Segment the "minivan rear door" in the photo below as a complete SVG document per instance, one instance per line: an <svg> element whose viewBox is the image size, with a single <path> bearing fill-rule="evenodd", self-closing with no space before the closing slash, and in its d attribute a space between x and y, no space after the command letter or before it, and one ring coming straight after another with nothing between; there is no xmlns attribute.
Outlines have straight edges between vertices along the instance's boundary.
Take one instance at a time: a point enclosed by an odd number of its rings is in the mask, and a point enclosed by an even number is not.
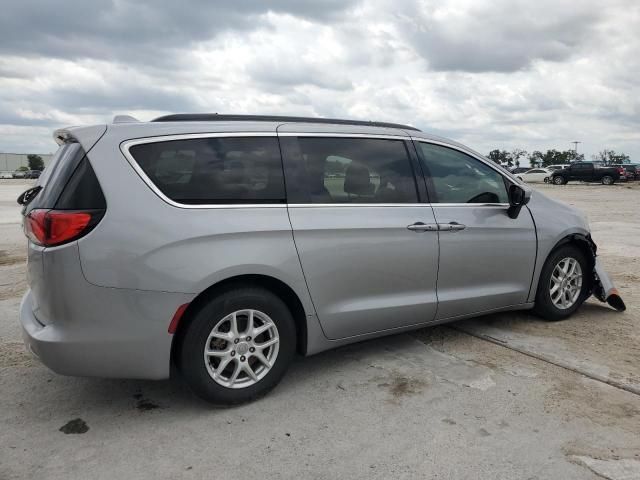
<svg viewBox="0 0 640 480"><path fill-rule="evenodd" d="M416 182L417 158L408 138L396 136L358 136L342 134L282 132L278 129L284 162L289 214L296 245L307 284L320 322L326 336L332 340L431 322L434 318L437 306L436 286L438 258L438 234L433 211L429 205L421 202L425 196L424 182Z"/></svg>

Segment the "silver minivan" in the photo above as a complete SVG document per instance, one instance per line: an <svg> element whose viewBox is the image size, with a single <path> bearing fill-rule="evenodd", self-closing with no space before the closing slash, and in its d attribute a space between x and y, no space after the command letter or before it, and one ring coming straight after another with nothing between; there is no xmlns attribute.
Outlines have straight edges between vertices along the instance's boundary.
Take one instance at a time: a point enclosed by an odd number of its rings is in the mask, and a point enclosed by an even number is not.
<svg viewBox="0 0 640 480"><path fill-rule="evenodd" d="M174 367L196 394L216 404L234 404L262 396L279 382L296 352L309 355L353 342L493 312L530 309L549 321L567 318L592 294L620 309L625 307L596 261L596 250L583 214L520 183L513 175L465 146L403 125L313 118L191 114L165 116L143 124L130 117L116 117L113 124L63 129L54 133L60 149L35 186L20 196L28 245L29 289L21 304L20 314L26 346L50 369L68 375L155 379L168 378Z"/></svg>

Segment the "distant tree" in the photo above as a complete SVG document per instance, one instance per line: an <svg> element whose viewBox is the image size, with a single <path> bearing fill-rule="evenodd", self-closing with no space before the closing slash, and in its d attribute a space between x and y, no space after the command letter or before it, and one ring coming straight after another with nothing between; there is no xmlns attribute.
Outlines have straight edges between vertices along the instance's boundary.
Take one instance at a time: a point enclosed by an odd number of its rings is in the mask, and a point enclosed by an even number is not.
<svg viewBox="0 0 640 480"><path fill-rule="evenodd" d="M570 162L574 162L583 161L585 160L585 157L583 153L578 154L575 150L568 150L569 154Z"/></svg>
<svg viewBox="0 0 640 480"><path fill-rule="evenodd" d="M504 150L494 149L488 153L487 157L494 162L500 165L506 165L508 161L509 156L508 152Z"/></svg>
<svg viewBox="0 0 640 480"><path fill-rule="evenodd" d="M555 149L550 149L543 153L536 150L529 155L529 161L533 167L545 167L549 165L562 164L568 164L579 159L584 159L583 155L576 155L574 150L559 151Z"/></svg>
<svg viewBox="0 0 640 480"><path fill-rule="evenodd" d="M630 156L623 153L619 153L621 154L617 154L612 157L612 163L619 163L623 164L626 163L630 163Z"/></svg>
<svg viewBox="0 0 640 480"><path fill-rule="evenodd" d="M608 163L608 162L610 155L616 153L612 150L610 150L604 149L596 154L592 155L592 160L598 162Z"/></svg>
<svg viewBox="0 0 640 480"><path fill-rule="evenodd" d="M512 150L509 155L513 163L516 167L520 167L520 158L528 156L527 155L527 151L521 149L515 148L517 149Z"/></svg>
<svg viewBox="0 0 640 480"><path fill-rule="evenodd" d="M507 168L511 168L515 166L519 166L521 158L526 156L527 152L521 149L516 148L510 152L503 150L495 149L488 153L487 157L491 160L500 165Z"/></svg>
<svg viewBox="0 0 640 480"><path fill-rule="evenodd" d="M29 168L31 170L36 170L40 171L44 170L45 167L43 159L38 155L32 154L30 154L26 157L28 158Z"/></svg>
<svg viewBox="0 0 640 480"><path fill-rule="evenodd" d="M544 154L540 151L536 150L529 155L529 160L532 167L535 168L541 167L545 158Z"/></svg>
<svg viewBox="0 0 640 480"><path fill-rule="evenodd" d="M602 162L605 164L615 164L630 163L630 157L623 153L617 153L613 150L604 149L597 154L591 156L594 161Z"/></svg>
<svg viewBox="0 0 640 480"><path fill-rule="evenodd" d="M19 167L18 167L17 171L28 171L29 169L29 168L25 166L21 166Z"/></svg>

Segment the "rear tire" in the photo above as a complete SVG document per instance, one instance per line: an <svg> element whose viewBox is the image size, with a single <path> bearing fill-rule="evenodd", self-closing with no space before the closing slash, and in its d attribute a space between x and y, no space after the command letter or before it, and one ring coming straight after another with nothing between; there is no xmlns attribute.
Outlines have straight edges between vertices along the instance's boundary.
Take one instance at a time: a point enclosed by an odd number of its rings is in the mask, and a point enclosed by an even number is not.
<svg viewBox="0 0 640 480"><path fill-rule="evenodd" d="M292 314L283 300L268 290L257 286L247 286L226 290L217 295L195 312L182 338L178 358L178 369L191 390L201 398L216 405L227 406L247 402L263 396L278 384L292 360L296 349L296 328ZM261 347L270 342L271 346Z"/></svg>
<svg viewBox="0 0 640 480"><path fill-rule="evenodd" d="M590 265L582 251L573 245L565 245L552 252L547 259L540 274L534 309L535 313L544 319L550 321L557 321L567 318L573 314L588 297L591 289L591 278ZM563 272L564 267L567 271Z"/></svg>
<svg viewBox="0 0 640 480"><path fill-rule="evenodd" d="M553 177L553 184L558 185L563 185L566 183L565 179L561 176L555 176L557 177Z"/></svg>
<svg viewBox="0 0 640 480"><path fill-rule="evenodd" d="M614 181L613 177L606 175L602 177L601 181L603 185L611 185L615 182Z"/></svg>

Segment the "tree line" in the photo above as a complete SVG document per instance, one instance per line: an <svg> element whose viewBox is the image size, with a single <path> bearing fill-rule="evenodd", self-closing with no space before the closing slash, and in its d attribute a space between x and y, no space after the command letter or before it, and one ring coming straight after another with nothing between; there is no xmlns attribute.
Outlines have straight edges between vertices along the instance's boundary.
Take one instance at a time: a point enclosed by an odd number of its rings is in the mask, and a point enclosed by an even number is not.
<svg viewBox="0 0 640 480"><path fill-rule="evenodd" d="M28 154L27 157L29 166L21 166L16 169L19 171L25 171L34 170L43 171L45 167L44 161L40 155L32 154Z"/></svg>
<svg viewBox="0 0 640 480"><path fill-rule="evenodd" d="M44 162L41 156L39 155L33 154L29 154L27 157L30 171L31 170L37 170L41 171L44 170L45 166Z"/></svg>
<svg viewBox="0 0 640 480"><path fill-rule="evenodd" d="M495 149L490 152L487 156L489 159L507 168L511 168L520 166L521 160L528 159L532 168L545 167L550 165L563 164L568 164L573 162L585 160L584 154L578 154L573 150L565 150L563 151L552 149L543 152L536 150L530 153L521 149L515 149L510 151ZM630 157L622 152L618 153L613 150L606 149L592 156L593 161L601 162L607 165L616 164L630 163Z"/></svg>

